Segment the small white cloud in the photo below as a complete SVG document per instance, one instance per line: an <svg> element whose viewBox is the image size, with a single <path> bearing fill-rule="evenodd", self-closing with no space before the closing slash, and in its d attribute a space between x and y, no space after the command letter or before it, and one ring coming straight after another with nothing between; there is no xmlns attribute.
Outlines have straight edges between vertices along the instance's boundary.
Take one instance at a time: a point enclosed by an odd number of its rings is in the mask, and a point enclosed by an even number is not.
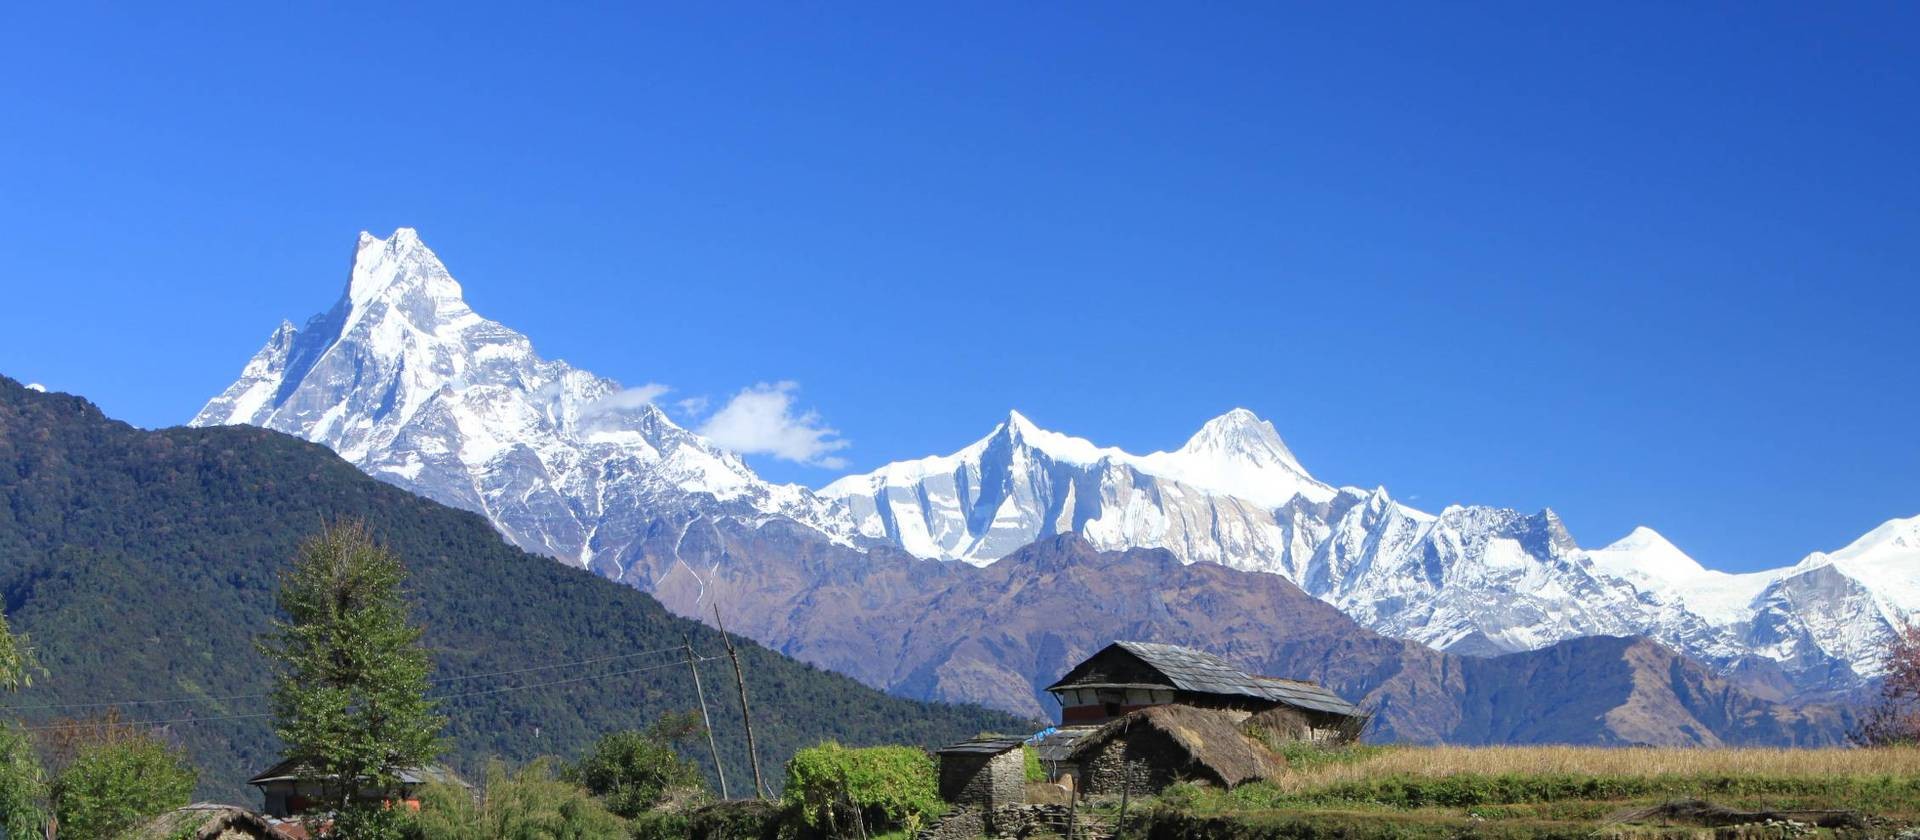
<svg viewBox="0 0 1920 840"><path fill-rule="evenodd" d="M652 403L671 390L668 386L656 383L648 383L643 385L620 390L596 400L581 409L582 419L610 411L638 408Z"/></svg>
<svg viewBox="0 0 1920 840"><path fill-rule="evenodd" d="M705 414L710 404L709 398L703 395L684 398L675 402L675 406L685 417L698 417Z"/></svg>
<svg viewBox="0 0 1920 840"><path fill-rule="evenodd" d="M794 413L793 401L799 384L789 381L756 384L737 393L698 429L698 433L720 446L741 454L766 454L793 462L835 469L846 467L846 460L830 454L848 447L850 442L839 437L837 430L827 427L816 411Z"/></svg>

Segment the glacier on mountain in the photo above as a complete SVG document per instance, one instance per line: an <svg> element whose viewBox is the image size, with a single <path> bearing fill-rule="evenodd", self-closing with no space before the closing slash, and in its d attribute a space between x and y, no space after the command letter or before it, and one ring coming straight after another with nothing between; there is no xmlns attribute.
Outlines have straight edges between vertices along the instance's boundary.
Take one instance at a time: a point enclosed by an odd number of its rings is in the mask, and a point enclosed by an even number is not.
<svg viewBox="0 0 1920 840"><path fill-rule="evenodd" d="M763 481L736 455L673 422L653 401L658 386L629 388L535 353L528 338L471 310L453 276L413 230L403 228L384 239L363 233L355 247L347 287L333 307L298 327L282 322L234 383L191 420L194 425L246 423L276 429L326 445L377 478L487 517L519 546L643 587L703 586L713 564L725 561L710 533L723 522L748 528L780 551L808 554L805 541L987 565L1043 537L1072 531L1101 549L1164 548L1181 560L1278 574L1377 631L1460 652L1481 654L1537 648L1584 635L1645 635L1748 680L1782 682L1800 694L1847 691L1878 672L1877 647L1895 625L1920 611L1920 518L1890 521L1836 552L1811 555L1791 568L1736 575L1707 569L1645 527L1601 549L1582 549L1554 513L1454 505L1432 515L1397 502L1384 489L1329 485L1311 476L1270 423L1241 408L1214 418L1176 450L1137 455L1039 427L1015 411L978 441L950 455L898 462L812 490Z"/></svg>

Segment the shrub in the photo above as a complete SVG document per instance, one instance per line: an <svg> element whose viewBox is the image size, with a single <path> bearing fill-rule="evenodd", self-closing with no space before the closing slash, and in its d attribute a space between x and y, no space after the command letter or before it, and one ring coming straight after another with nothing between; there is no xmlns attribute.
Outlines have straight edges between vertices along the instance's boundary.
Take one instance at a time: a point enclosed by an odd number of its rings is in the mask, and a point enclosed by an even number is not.
<svg viewBox="0 0 1920 840"><path fill-rule="evenodd" d="M785 799L796 808L807 827L835 830L858 819L869 831L902 827L916 829L945 810L938 796L935 769L931 756L918 748L891 746L854 749L829 742L799 751L786 766Z"/></svg>
<svg viewBox="0 0 1920 840"><path fill-rule="evenodd" d="M140 820L188 804L197 781L197 773L188 763L183 753L150 735L143 734L81 747L71 764L60 771L53 784L54 809L62 837L77 840L112 837Z"/></svg>
<svg viewBox="0 0 1920 840"><path fill-rule="evenodd" d="M0 836L23 837L40 836L45 819L42 802L46 792L44 774L38 762L26 730L0 720Z"/></svg>
<svg viewBox="0 0 1920 840"><path fill-rule="evenodd" d="M477 806L466 791L452 787L431 787L423 793L420 812L411 819L406 835L417 840L487 840L496 838L554 840L622 840L628 836L628 825L578 785L554 777L551 759L538 759L514 773L497 760L489 766L483 799Z"/></svg>
<svg viewBox="0 0 1920 840"><path fill-rule="evenodd" d="M565 778L582 786L605 803L608 811L630 819L657 807L672 794L684 791L705 792L705 781L697 766L679 755L673 743L685 734L687 721L679 716L669 716L645 731L626 730L605 736L575 765L567 770Z"/></svg>
<svg viewBox="0 0 1920 840"><path fill-rule="evenodd" d="M1025 781L1029 783L1043 783L1048 781L1048 775L1039 758L1037 750L1031 744L1023 744L1021 748L1023 756L1023 765Z"/></svg>

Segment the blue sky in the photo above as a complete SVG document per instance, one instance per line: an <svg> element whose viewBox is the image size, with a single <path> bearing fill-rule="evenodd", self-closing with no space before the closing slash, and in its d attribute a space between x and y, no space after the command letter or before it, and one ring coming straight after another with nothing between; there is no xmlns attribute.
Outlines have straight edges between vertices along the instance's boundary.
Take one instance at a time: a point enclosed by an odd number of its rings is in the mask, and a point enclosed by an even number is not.
<svg viewBox="0 0 1920 840"><path fill-rule="evenodd" d="M478 310L530 334L541 351L611 377L719 400L759 382L796 381L798 403L844 435L852 468L959 448L1015 407L1045 426L1140 451L1177 446L1205 419L1239 405L1271 418L1312 472L1336 484L1382 485L1421 508L1460 502L1558 509L1583 543L1599 545L1647 523L1713 567L1757 569L1841 545L1888 517L1920 515L1920 272L1920 83L1915 6L1884 4L1509 4L1144 5L692 4L527 11L529 7L11 4L0 11L0 372L91 397L111 414L148 427L181 422L233 378L277 322L323 311L339 292L356 232L414 225L450 265ZM754 456L769 477L822 484L834 471Z"/></svg>

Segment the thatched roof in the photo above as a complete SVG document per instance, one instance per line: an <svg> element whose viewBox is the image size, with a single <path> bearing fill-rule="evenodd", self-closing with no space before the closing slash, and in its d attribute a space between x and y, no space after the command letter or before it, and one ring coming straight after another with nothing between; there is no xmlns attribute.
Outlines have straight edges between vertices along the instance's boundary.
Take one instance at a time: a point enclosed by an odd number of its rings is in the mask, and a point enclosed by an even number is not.
<svg viewBox="0 0 1920 840"><path fill-rule="evenodd" d="M1246 782L1277 777L1286 767L1286 760L1258 741L1243 733L1236 716L1232 712L1181 705L1160 705L1139 710L1112 721L1073 743L1075 757L1117 737L1145 728L1165 734L1187 754L1193 766L1205 770L1229 788Z"/></svg>
<svg viewBox="0 0 1920 840"><path fill-rule="evenodd" d="M242 807L205 803L197 803L161 815L130 830L121 836L121 840L233 840L237 838L264 838L268 840L290 840L290 835L283 832L261 815Z"/></svg>

